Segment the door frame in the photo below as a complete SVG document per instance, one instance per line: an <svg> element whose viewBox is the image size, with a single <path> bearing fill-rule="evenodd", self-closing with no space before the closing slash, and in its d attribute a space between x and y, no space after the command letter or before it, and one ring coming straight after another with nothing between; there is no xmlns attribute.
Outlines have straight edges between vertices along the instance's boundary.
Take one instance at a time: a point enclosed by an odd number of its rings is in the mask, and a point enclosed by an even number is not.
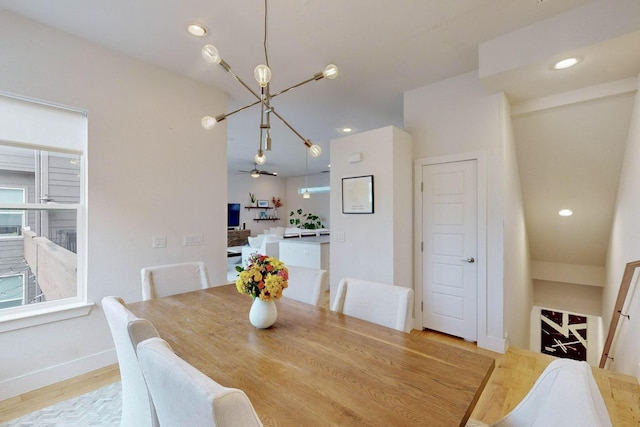
<svg viewBox="0 0 640 427"><path fill-rule="evenodd" d="M487 334L487 201L487 179L486 152L469 152L457 154L419 158L414 161L414 270L415 284L414 288L415 296L414 308L415 312L415 328L424 329L422 310L423 292L423 282L422 259L423 213L422 170L423 166L474 160L476 161L477 171L476 183L477 187L477 281L476 308L476 326L477 330L476 339L479 344Z"/></svg>

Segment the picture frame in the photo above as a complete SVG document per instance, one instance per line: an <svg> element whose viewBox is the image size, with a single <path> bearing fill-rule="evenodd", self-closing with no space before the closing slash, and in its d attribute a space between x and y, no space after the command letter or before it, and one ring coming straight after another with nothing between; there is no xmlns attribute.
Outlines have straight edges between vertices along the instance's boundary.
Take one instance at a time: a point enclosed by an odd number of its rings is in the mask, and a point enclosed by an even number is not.
<svg viewBox="0 0 640 427"><path fill-rule="evenodd" d="M587 316L553 310L541 309L541 353L563 358L567 358L580 361L587 361L588 337L587 328L588 327Z"/></svg>
<svg viewBox="0 0 640 427"><path fill-rule="evenodd" d="M366 176L348 177L342 178L342 214L374 214L374 198L373 175L364 175Z"/></svg>
<svg viewBox="0 0 640 427"><path fill-rule="evenodd" d="M267 208L269 207L269 203L268 200L257 200L257 207L262 208Z"/></svg>

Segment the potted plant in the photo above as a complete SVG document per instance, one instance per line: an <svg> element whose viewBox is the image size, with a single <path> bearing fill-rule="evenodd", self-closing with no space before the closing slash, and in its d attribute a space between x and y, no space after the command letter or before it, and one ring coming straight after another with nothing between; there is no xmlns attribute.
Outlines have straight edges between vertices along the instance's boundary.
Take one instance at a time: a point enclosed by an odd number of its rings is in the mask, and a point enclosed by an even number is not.
<svg viewBox="0 0 640 427"><path fill-rule="evenodd" d="M280 197L273 196L272 199L273 206L274 208L273 217L277 219L278 217L277 210L278 208L283 206L283 204L280 198Z"/></svg>
<svg viewBox="0 0 640 427"><path fill-rule="evenodd" d="M301 208L290 212L290 218L289 223L299 228L306 229L314 229L325 228L319 216L311 213L304 213Z"/></svg>

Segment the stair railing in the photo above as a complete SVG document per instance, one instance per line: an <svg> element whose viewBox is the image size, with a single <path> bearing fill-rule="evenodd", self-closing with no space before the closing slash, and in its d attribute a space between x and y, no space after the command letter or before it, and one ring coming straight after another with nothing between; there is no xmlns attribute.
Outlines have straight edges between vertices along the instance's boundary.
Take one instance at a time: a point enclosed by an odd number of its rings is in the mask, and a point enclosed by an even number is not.
<svg viewBox="0 0 640 427"><path fill-rule="evenodd" d="M640 267L640 260L626 263L626 265L617 298L616 303L615 303L608 333L603 350L599 365L600 368L604 368L608 359L614 360L609 354L620 318L621 317L630 318L629 314L623 314L622 309L626 300L627 296L636 268Z"/></svg>

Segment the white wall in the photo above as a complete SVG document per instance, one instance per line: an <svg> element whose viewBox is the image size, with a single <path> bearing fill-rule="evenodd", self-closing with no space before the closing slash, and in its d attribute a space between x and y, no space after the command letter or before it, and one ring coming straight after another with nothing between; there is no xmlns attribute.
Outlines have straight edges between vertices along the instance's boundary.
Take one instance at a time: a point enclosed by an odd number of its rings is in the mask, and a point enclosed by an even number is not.
<svg viewBox="0 0 640 427"><path fill-rule="evenodd" d="M349 136L331 141L331 210L330 287L334 291L343 277L352 277L409 287L413 287L412 280L412 250L411 227L412 195L411 174L407 175L405 171L411 171L411 136L399 129L390 126ZM342 214L342 178L373 175L374 193L374 214ZM351 153L362 153L361 162L349 163L348 158ZM406 227L401 233L397 228L402 226ZM337 240L343 234L344 241Z"/></svg>
<svg viewBox="0 0 640 427"><path fill-rule="evenodd" d="M478 315L478 346L504 352L503 261L504 232L503 226L505 203L504 177L505 159L503 151L504 139L504 97L500 94L490 94L481 85L476 72L466 74L404 93L404 116L405 130L414 136L414 159L479 152L486 153L486 188L486 224L479 224L479 229L486 229L486 240L478 243L486 246L487 260L478 260L486 266L486 289L479 290L478 295L486 300L486 310Z"/></svg>
<svg viewBox="0 0 640 427"><path fill-rule="evenodd" d="M99 303L105 295L119 295L129 302L141 299L140 268L149 265L200 259L206 263L213 283L224 283L226 279L226 202L227 198L226 127L207 132L198 124L204 111L225 110L227 97L216 89L116 53L91 43L0 10L0 90L81 108L88 111L88 300ZM112 340L101 310L96 305L89 315L0 334L0 376L0 400L116 362ZM182 235L203 233L203 246L182 247ZM166 235L168 246L164 249L152 249L152 236ZM194 43L194 56L200 47Z"/></svg>
<svg viewBox="0 0 640 427"><path fill-rule="evenodd" d="M227 189L228 187L228 203L240 203L241 207L240 218L240 225L245 224L246 229L251 230L251 235L254 236L263 232L265 228L280 226L286 226L287 205L288 205L286 194L286 178L267 176L261 176L258 178L253 178L248 174L234 172L230 172L228 176ZM257 200L268 200L269 206L273 206L272 201L273 196L279 197L283 203L283 207L279 208L277 214L280 219L279 221L253 221L261 210L255 209L245 209L246 206L251 206L249 195L250 192L255 194ZM275 210L268 210L267 213L272 214Z"/></svg>
<svg viewBox="0 0 640 427"><path fill-rule="evenodd" d="M505 202L504 211L504 311L506 344L522 348L527 348L529 341L530 322L528 312L533 303L533 289L531 277L531 265L519 171L509 105L508 101L503 97L501 104L503 106L501 122L503 127L504 143L504 198Z"/></svg>
<svg viewBox="0 0 640 427"><path fill-rule="evenodd" d="M286 182L286 191L287 205L284 206L283 217L286 223L285 226L293 226L289 224L290 212L301 208L306 213L310 212L320 217L325 228L330 228L330 193L321 193L311 194L310 199L303 199L301 194L298 194L298 188L313 187L330 186L330 173L321 173L317 174L308 175L305 186L305 176L289 177Z"/></svg>
<svg viewBox="0 0 640 427"><path fill-rule="evenodd" d="M640 183L640 92L637 91L620 179L606 265L607 275L606 284L603 294L603 321L605 333L608 329L626 263L640 260L640 198L638 194L638 183ZM630 290L623 313L631 313L631 319L622 318L611 353L615 360L608 363L607 368L635 376L640 380L640 320L640 287L638 283L638 274L636 274Z"/></svg>
<svg viewBox="0 0 640 427"><path fill-rule="evenodd" d="M536 306L548 307L558 311L563 311L586 314L601 317L602 313L602 287L588 286L577 284L533 279L533 304Z"/></svg>

